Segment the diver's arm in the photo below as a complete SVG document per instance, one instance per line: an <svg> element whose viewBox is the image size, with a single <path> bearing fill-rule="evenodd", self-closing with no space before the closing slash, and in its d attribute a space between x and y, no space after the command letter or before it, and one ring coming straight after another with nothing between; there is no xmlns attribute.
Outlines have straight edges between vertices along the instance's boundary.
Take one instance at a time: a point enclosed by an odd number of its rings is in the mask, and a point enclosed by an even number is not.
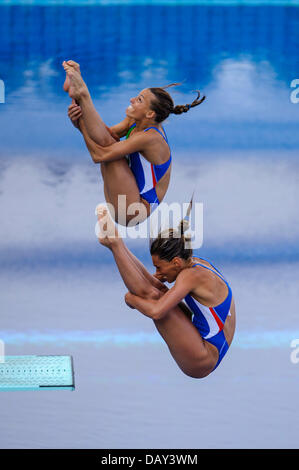
<svg viewBox="0 0 299 470"><path fill-rule="evenodd" d="M115 142L110 145L103 146L98 144L92 140L88 139L88 148L94 162L97 163L102 163L119 160L127 155L138 151L141 152L145 152L152 144L155 140L156 136L148 132L146 133L143 132L136 134L131 138L123 141ZM88 138L88 133L85 126L85 120L84 124L81 128L84 138L87 137Z"/></svg>
<svg viewBox="0 0 299 470"><path fill-rule="evenodd" d="M136 309L146 316L150 317L154 320L158 320L162 318L173 308L179 305L185 296L194 288L198 281L191 270L187 269L181 272L178 276L175 285L158 300L142 298L127 292L125 299L127 304Z"/></svg>
<svg viewBox="0 0 299 470"><path fill-rule="evenodd" d="M126 116L124 120L117 124L110 127L110 131L117 135L119 139L118 140L123 137L126 136L128 131L135 121L133 119Z"/></svg>

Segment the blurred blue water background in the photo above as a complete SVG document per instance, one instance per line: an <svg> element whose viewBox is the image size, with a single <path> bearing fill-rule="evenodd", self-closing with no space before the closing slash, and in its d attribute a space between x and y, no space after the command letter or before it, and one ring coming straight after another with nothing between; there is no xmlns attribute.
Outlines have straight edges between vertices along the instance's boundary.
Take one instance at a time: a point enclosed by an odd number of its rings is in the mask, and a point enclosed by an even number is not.
<svg viewBox="0 0 299 470"><path fill-rule="evenodd" d="M291 82L298 78L299 12L297 6L249 4L235 5L164 4L132 4L75 6L43 5L15 5L0 1L0 77L5 83L5 103L0 105L0 206L1 210L0 241L1 315L0 338L5 341L7 354L73 354L77 386L73 394L54 392L1 394L0 447L192 448L217 447L296 447L299 428L297 406L299 364L291 363L291 341L299 336L297 308L298 302L299 246L298 195L299 104L291 103ZM199 107L182 116L172 116L165 125L174 158L172 178L165 202L187 202L195 188L195 200L204 204L203 245L199 253L213 261L225 273L233 288L237 306L238 328L230 352L214 374L199 382L181 374L149 319L123 305L124 288L109 252L99 246L94 234L94 207L104 199L99 169L93 165L80 135L67 119L68 96L62 90L64 76L61 61L71 58L79 62L96 106L108 126L121 120L130 98L146 87L184 81L172 94L176 104L189 103L198 88L208 99ZM147 238L127 240L129 246L152 271Z"/></svg>

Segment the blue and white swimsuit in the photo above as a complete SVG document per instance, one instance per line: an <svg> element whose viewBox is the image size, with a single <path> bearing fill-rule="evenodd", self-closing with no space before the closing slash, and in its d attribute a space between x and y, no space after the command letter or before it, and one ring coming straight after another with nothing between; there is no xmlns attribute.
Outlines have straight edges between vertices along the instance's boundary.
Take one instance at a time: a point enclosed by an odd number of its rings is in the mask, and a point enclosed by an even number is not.
<svg viewBox="0 0 299 470"><path fill-rule="evenodd" d="M171 152L168 160L164 163L160 165L152 164L137 152L135 152L128 155L128 162L131 170L135 177L136 181L141 197L151 204L159 204L160 202L158 199L155 187L159 181L164 175L168 169L171 163ZM167 138L157 127L149 127L143 131L145 132L153 128L158 132L159 132L169 146ZM133 124L129 129L126 138L128 138L132 130L137 124ZM163 130L165 134L164 127Z"/></svg>
<svg viewBox="0 0 299 470"><path fill-rule="evenodd" d="M199 332L204 340L209 342L218 348L219 356L218 361L214 369L216 369L226 353L229 347L224 334L223 329L226 318L231 315L230 313L230 309L232 298L232 291L229 285L217 268L209 262L209 263L216 271L203 264L199 263L194 264L192 267L201 266L213 272L217 275L224 281L228 288L228 294L225 300L220 304L214 307L208 307L203 305L189 294L185 297L185 301L193 314L192 322Z"/></svg>

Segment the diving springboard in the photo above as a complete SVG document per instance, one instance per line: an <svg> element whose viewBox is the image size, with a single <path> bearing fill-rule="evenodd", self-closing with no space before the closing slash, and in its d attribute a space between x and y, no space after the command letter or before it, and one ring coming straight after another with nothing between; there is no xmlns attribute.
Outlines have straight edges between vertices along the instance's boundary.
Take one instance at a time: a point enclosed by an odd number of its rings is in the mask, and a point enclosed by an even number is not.
<svg viewBox="0 0 299 470"><path fill-rule="evenodd" d="M4 361L0 362L0 391L15 391L38 390L75 390L73 362L72 356L52 355L25 355L23 356L3 356Z"/></svg>

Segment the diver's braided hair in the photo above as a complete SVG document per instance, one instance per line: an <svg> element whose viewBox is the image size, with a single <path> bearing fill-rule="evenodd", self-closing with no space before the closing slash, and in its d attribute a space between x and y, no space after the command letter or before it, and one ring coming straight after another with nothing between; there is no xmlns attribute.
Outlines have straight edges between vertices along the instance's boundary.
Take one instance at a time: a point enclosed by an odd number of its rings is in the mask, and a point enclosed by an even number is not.
<svg viewBox="0 0 299 470"><path fill-rule="evenodd" d="M156 116L155 120L158 124L162 122L171 114L176 114L176 115L188 112L192 108L199 105L205 100L205 96L200 98L200 90L194 90L197 92L197 96L195 100L191 104L179 105L175 106L171 96L166 90L167 88L180 85L180 83L173 83L163 87L152 88L148 88L154 95L156 99L151 103L151 109L155 112Z"/></svg>
<svg viewBox="0 0 299 470"><path fill-rule="evenodd" d="M191 237L184 234L189 229L189 218L192 206L193 194L187 210L186 215L180 222L176 229L172 228L167 229L159 233L156 239L150 241L150 251L151 255L158 255L160 259L166 260L170 262L173 258L178 257L187 260L192 257L193 251L190 247Z"/></svg>

